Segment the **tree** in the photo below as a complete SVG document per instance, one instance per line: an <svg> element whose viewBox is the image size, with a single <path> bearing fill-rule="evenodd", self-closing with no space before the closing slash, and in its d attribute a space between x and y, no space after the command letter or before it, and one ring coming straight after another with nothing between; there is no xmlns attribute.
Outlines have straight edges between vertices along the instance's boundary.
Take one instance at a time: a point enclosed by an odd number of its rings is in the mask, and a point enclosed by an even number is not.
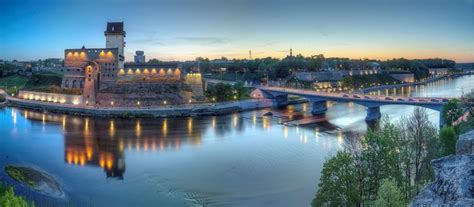
<svg viewBox="0 0 474 207"><path fill-rule="evenodd" d="M457 138L456 133L453 127L446 127L446 126L441 129L439 134L441 147L442 147L442 152L443 156L452 155L450 154L455 154L455 150Z"/></svg>
<svg viewBox="0 0 474 207"><path fill-rule="evenodd" d="M425 109L417 107L411 116L402 118L399 125L400 129L401 138L404 143L404 147L400 149L405 157L402 158L405 167L404 176L408 178L406 186L411 186L412 181L414 184L414 194L417 195L421 187L427 182L431 180L434 176L431 166L431 160L439 157L439 142L437 132L437 127L429 121L428 115ZM412 194L407 196L410 197L414 195Z"/></svg>
<svg viewBox="0 0 474 207"><path fill-rule="evenodd" d="M148 63L153 64L160 64L163 62L155 58L152 59L151 58L148 62Z"/></svg>
<svg viewBox="0 0 474 207"><path fill-rule="evenodd" d="M442 112L442 116L443 116L445 120L445 124L449 126L452 126L452 123L458 119L462 114L462 109L460 108L459 101L456 99L452 99L448 101L448 103L443 106Z"/></svg>
<svg viewBox="0 0 474 207"><path fill-rule="evenodd" d="M361 162L362 174L364 178L364 184L361 189L365 200L372 200L376 198L378 189L384 179L388 178L399 179L401 175L399 168L398 151L400 147L399 140L399 130L395 125L390 123L388 117L384 117L381 123L382 125L380 130L375 131L369 130L363 139L361 144L364 146L360 156Z"/></svg>
<svg viewBox="0 0 474 207"><path fill-rule="evenodd" d="M33 202L29 202L25 200L22 196L15 195L13 188L14 187L4 185L3 183L0 183L0 206L11 207L33 207L35 206Z"/></svg>
<svg viewBox="0 0 474 207"><path fill-rule="evenodd" d="M374 201L374 206L377 207L401 207L406 206L403 199L402 195L396 184L393 180L387 179L385 180L384 180L382 184L378 190L377 200Z"/></svg>
<svg viewBox="0 0 474 207"><path fill-rule="evenodd" d="M319 184L319 189L314 200L312 202L312 207L319 206L359 206L361 199L359 192L360 191L358 182L354 182L358 176L354 163L354 161L350 153L342 151L339 151L336 155L325 162L322 170L321 181Z"/></svg>

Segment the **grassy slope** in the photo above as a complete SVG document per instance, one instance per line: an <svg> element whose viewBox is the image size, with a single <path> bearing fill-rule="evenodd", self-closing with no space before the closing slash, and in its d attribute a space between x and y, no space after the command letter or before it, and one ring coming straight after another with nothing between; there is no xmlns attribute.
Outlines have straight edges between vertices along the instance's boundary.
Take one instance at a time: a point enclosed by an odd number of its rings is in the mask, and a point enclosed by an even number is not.
<svg viewBox="0 0 474 207"><path fill-rule="evenodd" d="M0 89L4 89L7 93L11 94L16 92L20 89L32 91L44 92L53 93L70 94L75 95L80 95L81 91L78 89L67 89L61 88L62 77L60 74L52 73L36 73L29 77L14 75L6 77L0 78Z"/></svg>
<svg viewBox="0 0 474 207"><path fill-rule="evenodd" d="M19 76L13 75L15 76L9 76L0 78L0 89L2 89L6 91L6 92L10 94L16 92L16 90L20 89L21 88L25 85L29 78L24 76Z"/></svg>

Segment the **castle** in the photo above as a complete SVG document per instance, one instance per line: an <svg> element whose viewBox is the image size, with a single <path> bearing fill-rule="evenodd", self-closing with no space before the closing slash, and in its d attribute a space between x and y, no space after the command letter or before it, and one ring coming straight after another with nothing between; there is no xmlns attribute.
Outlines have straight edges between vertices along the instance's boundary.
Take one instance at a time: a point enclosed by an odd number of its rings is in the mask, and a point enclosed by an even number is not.
<svg viewBox="0 0 474 207"><path fill-rule="evenodd" d="M83 96L80 104L94 106L148 106L191 103L204 100L204 95L202 81L200 74L192 73L184 74L177 63L156 64L144 63L144 55L139 62L131 63L125 63L124 51L126 34L123 22L108 22L104 34L106 38L106 48L87 48L83 47L79 49L66 49L65 54L64 63L65 69L62 81L62 88L72 88L81 90ZM139 52L143 56L143 50Z"/></svg>

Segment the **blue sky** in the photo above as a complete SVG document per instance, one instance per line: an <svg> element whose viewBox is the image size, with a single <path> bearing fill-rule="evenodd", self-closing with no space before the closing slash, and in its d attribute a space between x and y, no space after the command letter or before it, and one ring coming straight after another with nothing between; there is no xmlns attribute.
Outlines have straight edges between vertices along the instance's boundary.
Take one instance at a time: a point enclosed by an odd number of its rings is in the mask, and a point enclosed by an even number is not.
<svg viewBox="0 0 474 207"><path fill-rule="evenodd" d="M63 57L65 48L96 47L105 47L105 38L103 33L107 21L124 20L127 33L126 59L131 60L135 50L144 50L147 58L157 58L163 60L190 60L199 56L213 58L224 56L231 58L248 58L248 51L252 50L253 57L283 57L287 55L289 48L293 48L294 53L306 55L323 54L328 57L372 58L381 59L402 57L411 58L439 57L453 59L459 62L467 62L474 61L474 0L335 0L331 1L313 0L304 1L298 0L164 0L147 1L95 0L74 1L62 0L0 0L0 59L32 60L53 57Z"/></svg>

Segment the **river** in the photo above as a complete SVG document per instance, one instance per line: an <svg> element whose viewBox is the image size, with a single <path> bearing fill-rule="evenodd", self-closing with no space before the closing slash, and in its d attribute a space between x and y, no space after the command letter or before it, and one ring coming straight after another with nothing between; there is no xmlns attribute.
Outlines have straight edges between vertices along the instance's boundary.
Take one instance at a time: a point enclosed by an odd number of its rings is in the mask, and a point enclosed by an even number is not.
<svg viewBox="0 0 474 207"><path fill-rule="evenodd" d="M289 105L286 109L266 109L220 116L153 119L119 119L89 118L39 112L9 107L0 109L0 167L10 164L19 164L33 166L51 174L60 182L65 193L65 198L52 198L27 190L20 185L15 189L40 206L245 206L309 206L315 194L324 160L343 148L346 139L366 133L368 127L365 121L366 108L352 103L329 103L326 117L314 117L310 115L310 104ZM459 78L437 81L427 85L386 91L374 92L412 96L459 96L474 89L474 76L464 76ZM382 106L381 111L395 121L403 116L407 116L414 110L413 106ZM427 110L434 125L438 125L439 112ZM2 170L0 176L8 183L13 183ZM262 116L271 110L274 116Z"/></svg>

